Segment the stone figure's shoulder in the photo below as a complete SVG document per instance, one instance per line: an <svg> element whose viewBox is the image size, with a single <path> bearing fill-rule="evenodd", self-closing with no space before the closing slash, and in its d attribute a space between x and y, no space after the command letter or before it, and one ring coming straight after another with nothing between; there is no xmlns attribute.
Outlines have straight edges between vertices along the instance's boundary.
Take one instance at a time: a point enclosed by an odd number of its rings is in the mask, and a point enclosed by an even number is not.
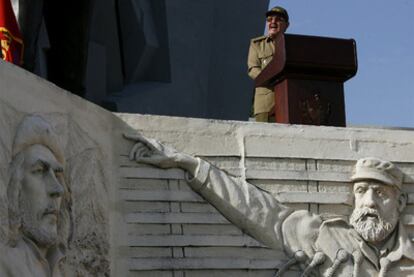
<svg viewBox="0 0 414 277"><path fill-rule="evenodd" d="M341 217L336 217L338 218L332 218L325 220L323 220L323 222L320 227L320 235L329 234L329 236L335 236L348 237L351 229L352 230L354 229L353 228L346 219L345 219Z"/></svg>
<svg viewBox="0 0 414 277"><path fill-rule="evenodd" d="M29 274L25 269L25 254L17 247L13 247L1 243L0 246L0 276L4 277L31 276L24 274Z"/></svg>
<svg viewBox="0 0 414 277"><path fill-rule="evenodd" d="M288 221L290 224L295 223L295 224L300 223L307 222L312 225L317 226L319 227L322 222L323 222L322 218L318 215L310 212L306 210L298 210L293 212L292 212L286 220L286 224Z"/></svg>
<svg viewBox="0 0 414 277"><path fill-rule="evenodd" d="M312 256L313 254L314 244L318 236L320 226L323 222L319 215L310 212L306 210L300 210L292 213L287 217L283 223L282 227L282 231L284 239L285 249L289 255L299 250L305 251L308 256Z"/></svg>
<svg viewBox="0 0 414 277"><path fill-rule="evenodd" d="M335 256L338 249L343 249L352 254L353 249L358 249L358 244L357 235L355 231L348 221L343 218L337 217L339 218L333 218L328 220L324 220L320 227L318 239L316 243L317 247L331 258Z"/></svg>
<svg viewBox="0 0 414 277"><path fill-rule="evenodd" d="M324 228L341 228L348 229L352 228L346 219L342 217L335 217L327 216L329 217L322 216L321 217L323 221L321 225L321 229Z"/></svg>
<svg viewBox="0 0 414 277"><path fill-rule="evenodd" d="M15 255L21 252L16 247L12 247L7 244L3 243L0 243L0 254L1 252L0 259L0 263L4 263L6 261L12 260L14 256L14 258L16 258Z"/></svg>
<svg viewBox="0 0 414 277"><path fill-rule="evenodd" d="M306 210L300 210L292 213L288 216L283 224L282 229L285 236L288 237L288 236L310 238L309 236L314 236L319 229L323 221L321 217Z"/></svg>

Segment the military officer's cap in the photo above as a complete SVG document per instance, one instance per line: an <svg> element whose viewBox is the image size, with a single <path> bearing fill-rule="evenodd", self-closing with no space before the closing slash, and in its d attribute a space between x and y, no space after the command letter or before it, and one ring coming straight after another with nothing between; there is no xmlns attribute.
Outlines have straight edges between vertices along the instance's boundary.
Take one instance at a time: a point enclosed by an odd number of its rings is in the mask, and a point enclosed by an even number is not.
<svg viewBox="0 0 414 277"><path fill-rule="evenodd" d="M289 16L286 10L283 8L279 6L275 6L270 10L266 12L266 17L274 15L278 15L282 17L287 21L285 22L289 22Z"/></svg>
<svg viewBox="0 0 414 277"><path fill-rule="evenodd" d="M384 161L376 158L369 157L358 160L355 166L351 180L354 182L366 180L375 180L379 181L384 184L396 187L396 188L401 189L403 178L403 173L392 163L388 161Z"/></svg>

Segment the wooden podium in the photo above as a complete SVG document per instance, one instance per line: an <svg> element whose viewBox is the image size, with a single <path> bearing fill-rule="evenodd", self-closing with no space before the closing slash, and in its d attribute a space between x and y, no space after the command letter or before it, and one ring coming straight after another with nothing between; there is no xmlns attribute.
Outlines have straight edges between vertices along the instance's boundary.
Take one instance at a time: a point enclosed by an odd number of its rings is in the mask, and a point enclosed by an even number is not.
<svg viewBox="0 0 414 277"><path fill-rule="evenodd" d="M281 34L276 39L276 50L273 59L263 70L255 80L255 87L269 87L274 88L275 96L275 118L277 123L338 126L345 126L344 82L354 76L357 70L356 42L352 39L343 39L287 34Z"/></svg>

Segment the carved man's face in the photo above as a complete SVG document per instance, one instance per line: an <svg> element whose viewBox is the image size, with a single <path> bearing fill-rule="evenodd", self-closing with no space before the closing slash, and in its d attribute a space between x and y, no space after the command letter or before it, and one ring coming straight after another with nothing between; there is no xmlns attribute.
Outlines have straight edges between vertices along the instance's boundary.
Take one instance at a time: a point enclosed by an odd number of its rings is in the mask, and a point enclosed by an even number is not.
<svg viewBox="0 0 414 277"><path fill-rule="evenodd" d="M58 234L57 230L61 200L64 190L62 183L59 180L63 170L61 165L56 159L52 152L46 147L42 145L33 145L24 150L23 174L21 195L19 200L20 204L20 209L22 213L22 231L25 236L30 238L40 247L46 247L55 244L57 241Z"/></svg>
<svg viewBox="0 0 414 277"><path fill-rule="evenodd" d="M379 182L371 180L356 182L353 189L355 198L355 207L350 219L351 223L357 232L367 241L373 243L379 243L389 236L395 228L398 222L400 213L405 208L405 203L402 195L399 190L391 186L383 184Z"/></svg>

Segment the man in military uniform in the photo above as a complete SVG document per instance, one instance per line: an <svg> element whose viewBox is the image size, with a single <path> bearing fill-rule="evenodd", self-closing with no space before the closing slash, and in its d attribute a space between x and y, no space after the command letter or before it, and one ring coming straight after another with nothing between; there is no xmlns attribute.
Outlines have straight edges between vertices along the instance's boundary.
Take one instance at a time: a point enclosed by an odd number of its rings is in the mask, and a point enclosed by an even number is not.
<svg viewBox="0 0 414 277"><path fill-rule="evenodd" d="M204 160L181 153L142 136L125 136L137 142L130 152L130 159L163 168L179 167L187 171L187 181L191 187L219 210L226 218L259 241L272 248L285 251L291 258L286 265L278 271L279 276L293 264L299 264L304 271L304 276L314 273L318 276L365 276L414 276L414 246L407 234L404 226L400 221L400 216L407 203L407 195L401 191L403 174L393 163L375 158L365 158L357 161L351 179L353 183L354 209L349 221L341 218L327 220L320 216L305 210L295 211L281 204L270 194L261 190L242 179L229 176L223 171L212 166Z"/></svg>
<svg viewBox="0 0 414 277"><path fill-rule="evenodd" d="M287 11L283 8L278 6L273 8L266 13L268 34L266 36L262 36L252 39L250 45L247 64L248 64L248 74L253 80L257 77L263 69L272 59L275 51L275 47L277 47L274 42L277 35L285 33L285 32L289 25L289 17ZM257 122L269 122L272 117L274 117L274 95L272 87L259 87L255 89L254 104L254 115Z"/></svg>

